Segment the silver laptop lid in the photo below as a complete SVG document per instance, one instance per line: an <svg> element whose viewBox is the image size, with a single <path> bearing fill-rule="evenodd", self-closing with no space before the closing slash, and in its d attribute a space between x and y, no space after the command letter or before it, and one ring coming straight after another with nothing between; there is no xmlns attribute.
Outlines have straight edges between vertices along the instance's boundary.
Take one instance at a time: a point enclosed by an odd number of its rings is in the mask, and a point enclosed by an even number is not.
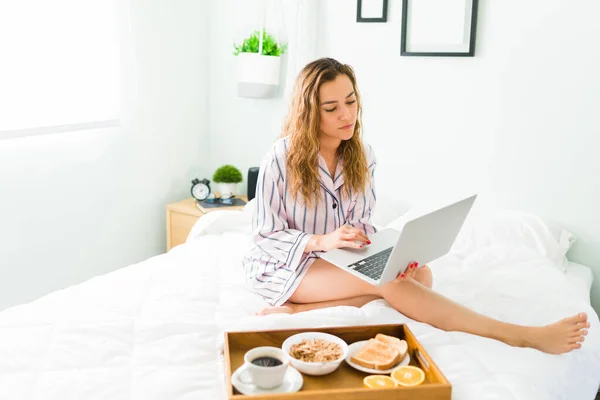
<svg viewBox="0 0 600 400"><path fill-rule="evenodd" d="M473 195L469 197L431 212L410 218L403 225L396 244L388 260L388 264L382 276L380 285L386 283L396 278L397 274L403 271L410 262L417 261L421 265L429 263L447 254L451 248L477 196Z"/></svg>

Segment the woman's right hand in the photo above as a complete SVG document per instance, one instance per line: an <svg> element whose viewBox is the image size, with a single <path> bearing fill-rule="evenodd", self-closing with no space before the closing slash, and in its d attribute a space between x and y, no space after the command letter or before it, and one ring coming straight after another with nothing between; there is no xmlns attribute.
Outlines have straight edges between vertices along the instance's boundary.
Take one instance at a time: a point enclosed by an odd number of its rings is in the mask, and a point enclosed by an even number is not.
<svg viewBox="0 0 600 400"><path fill-rule="evenodd" d="M343 225L343 226L328 234L322 235L314 235L308 242L306 251L327 251L339 248L362 248L364 244L371 244L371 243L368 237L361 229L355 228L349 225Z"/></svg>

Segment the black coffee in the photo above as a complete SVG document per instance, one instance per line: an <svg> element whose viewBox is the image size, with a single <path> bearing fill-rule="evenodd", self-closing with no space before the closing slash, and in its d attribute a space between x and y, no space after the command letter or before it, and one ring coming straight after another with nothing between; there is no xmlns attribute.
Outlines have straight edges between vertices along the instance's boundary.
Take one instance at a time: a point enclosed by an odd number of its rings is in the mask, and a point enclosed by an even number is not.
<svg viewBox="0 0 600 400"><path fill-rule="evenodd" d="M254 365L266 367L271 367L278 366L282 364L282 361L275 357L263 356L264 357L259 357L251 361Z"/></svg>

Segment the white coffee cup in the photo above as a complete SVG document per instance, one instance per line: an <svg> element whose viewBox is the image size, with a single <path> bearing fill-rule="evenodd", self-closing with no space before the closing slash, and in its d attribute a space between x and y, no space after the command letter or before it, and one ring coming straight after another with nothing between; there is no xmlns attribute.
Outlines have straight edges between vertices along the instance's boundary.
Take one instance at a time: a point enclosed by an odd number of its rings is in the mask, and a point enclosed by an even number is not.
<svg viewBox="0 0 600 400"><path fill-rule="evenodd" d="M245 362L241 369L239 376L239 380L246 385L254 385L257 387L265 389L271 389L281 385L289 364L289 360L285 353L280 348L265 346L255 348L248 351L243 358ZM272 358L279 361L280 365L270 366L263 366L253 363L264 357Z"/></svg>

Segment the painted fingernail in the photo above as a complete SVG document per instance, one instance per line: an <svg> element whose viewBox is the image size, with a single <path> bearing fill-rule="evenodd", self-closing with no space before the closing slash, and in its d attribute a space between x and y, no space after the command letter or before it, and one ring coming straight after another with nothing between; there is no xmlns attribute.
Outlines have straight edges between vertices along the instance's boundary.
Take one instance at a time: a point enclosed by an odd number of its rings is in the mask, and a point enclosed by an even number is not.
<svg viewBox="0 0 600 400"><path fill-rule="evenodd" d="M410 269L414 269L416 267L415 264L411 264Z"/></svg>
<svg viewBox="0 0 600 400"><path fill-rule="evenodd" d="M371 241L369 240L368 239L367 244L371 244Z"/></svg>
<svg viewBox="0 0 600 400"><path fill-rule="evenodd" d="M363 245L360 245L360 248L363 248Z"/></svg>
<svg viewBox="0 0 600 400"><path fill-rule="evenodd" d="M416 268L417 266L418 268L419 263L417 262L414 263Z"/></svg>
<svg viewBox="0 0 600 400"><path fill-rule="evenodd" d="M404 278L405 276L405 275L403 272L400 276L400 278Z"/></svg>

